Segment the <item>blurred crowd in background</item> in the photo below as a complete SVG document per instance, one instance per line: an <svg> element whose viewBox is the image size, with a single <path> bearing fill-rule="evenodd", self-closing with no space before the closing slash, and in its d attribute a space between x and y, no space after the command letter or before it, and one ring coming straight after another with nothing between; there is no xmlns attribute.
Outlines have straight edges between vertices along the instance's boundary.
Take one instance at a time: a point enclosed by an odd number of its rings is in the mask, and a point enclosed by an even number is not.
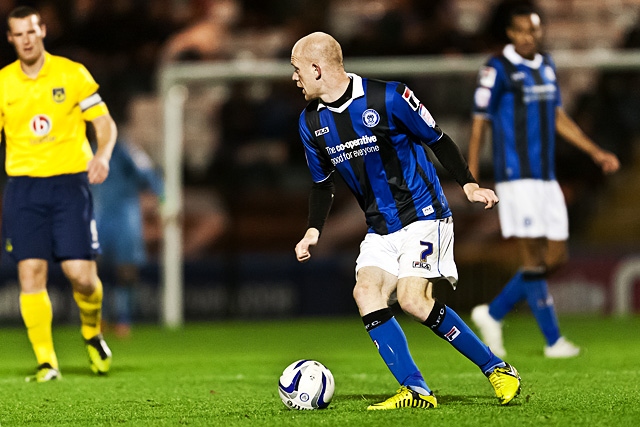
<svg viewBox="0 0 640 427"><path fill-rule="evenodd" d="M332 33L342 45L345 57L419 55L453 55L495 52L506 42L503 31L507 8L515 2L511 0L330 0L322 2L311 0L1 0L0 25L6 31L6 16L13 7L26 4L38 8L47 27L46 50L84 63L101 87L100 91L117 123L122 137L146 150L159 167L162 150L162 112L157 92L158 69L176 61L220 61L236 59L275 59L289 62L291 47L298 38L316 30ZM202 87L190 92L186 118L185 165L185 254L190 261L233 251L291 251L306 226L307 194L311 183L297 133L297 117L306 103L294 84L287 80L279 82L246 82ZM566 109L598 144L616 153L623 162L623 174L606 181L586 156L579 155L570 147L559 142L558 173L570 209L572 240L610 244L634 245L638 237L637 222L625 199L616 202L617 192L629 192L629 180L640 166L635 150L640 132L640 71L600 73L590 69L566 75L560 72ZM546 29L547 49L640 48L640 0L541 0L526 2L540 9ZM460 77L432 77L407 81L442 126L466 152L475 75ZM480 257L502 258L510 250L501 251L497 215L485 214L466 204L462 193L451 180L447 190L456 218L456 242L459 262ZM365 229L361 214L341 188L318 252L347 248L355 252ZM599 193L620 205L622 230L616 235L609 220L607 230L597 231ZM156 204L142 197L146 220L145 234L151 254L157 254L161 239L161 226ZM0 66L16 59L10 44L0 42ZM491 174L488 166L482 179L489 180Z"/></svg>

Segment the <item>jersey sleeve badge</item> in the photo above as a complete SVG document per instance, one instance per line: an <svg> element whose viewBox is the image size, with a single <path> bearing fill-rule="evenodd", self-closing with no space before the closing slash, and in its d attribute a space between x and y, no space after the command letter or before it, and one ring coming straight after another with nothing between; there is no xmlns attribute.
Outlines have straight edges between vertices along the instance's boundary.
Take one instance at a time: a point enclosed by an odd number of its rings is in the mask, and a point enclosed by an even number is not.
<svg viewBox="0 0 640 427"><path fill-rule="evenodd" d="M478 87L475 92L474 97L474 101L477 108L482 109L486 109L489 105L491 97L491 89L484 87Z"/></svg>
<svg viewBox="0 0 640 427"><path fill-rule="evenodd" d="M478 84L483 87L492 88L495 84L497 75L497 71L494 67L485 66L480 70L478 78Z"/></svg>
<svg viewBox="0 0 640 427"><path fill-rule="evenodd" d="M545 66L544 74L549 81L554 82L556 81L556 76L554 71L552 67L550 66Z"/></svg>
<svg viewBox="0 0 640 427"><path fill-rule="evenodd" d="M419 107L418 111L420 116L423 120L429 127L434 128L436 124L435 120L432 116L427 108L422 104L420 104Z"/></svg>

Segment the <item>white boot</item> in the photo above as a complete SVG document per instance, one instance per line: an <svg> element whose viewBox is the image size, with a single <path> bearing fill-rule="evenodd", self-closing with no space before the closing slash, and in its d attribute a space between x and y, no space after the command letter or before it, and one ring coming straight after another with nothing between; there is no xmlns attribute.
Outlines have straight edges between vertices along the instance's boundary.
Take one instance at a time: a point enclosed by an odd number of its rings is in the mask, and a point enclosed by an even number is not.
<svg viewBox="0 0 640 427"><path fill-rule="evenodd" d="M490 348L493 353L500 358L504 358L506 355L506 351L503 344L502 326L502 322L496 320L490 315L488 305L484 304L475 307L471 313L471 319L480 331L481 338Z"/></svg>
<svg viewBox="0 0 640 427"><path fill-rule="evenodd" d="M550 358L569 358L577 356L580 352L580 348L564 338L565 337L560 337L553 345L549 346L545 346L544 351L545 357Z"/></svg>

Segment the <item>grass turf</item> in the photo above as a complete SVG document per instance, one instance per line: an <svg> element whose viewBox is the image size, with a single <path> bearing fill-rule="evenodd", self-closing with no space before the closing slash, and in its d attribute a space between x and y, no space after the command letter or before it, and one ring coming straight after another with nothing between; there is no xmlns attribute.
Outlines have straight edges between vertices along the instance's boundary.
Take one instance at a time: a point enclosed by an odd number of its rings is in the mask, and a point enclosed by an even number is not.
<svg viewBox="0 0 640 427"><path fill-rule="evenodd" d="M523 379L523 392L510 406L499 406L488 382L474 365L423 326L401 317L412 353L439 402L439 408L428 410L365 411L367 405L384 399L396 392L397 384L380 358L357 317L253 322L223 322L188 325L180 331L169 331L153 326L136 326L131 339L121 340L106 336L114 354L113 372L103 378L91 374L77 327L55 327L54 338L63 376L62 381L41 384L25 383L24 377L33 373L35 362L23 328L5 327L0 332L0 426L96 426L100 425L137 426L379 426L401 425L474 426L640 426L640 318L563 317L560 324L567 337L583 347L583 354L572 360L547 360L542 355L543 341L531 317L511 315L505 325L506 360L518 368ZM277 389L278 376L288 364L300 358L318 359L332 370L337 385L333 401L326 410L300 412L288 410L279 399Z"/></svg>

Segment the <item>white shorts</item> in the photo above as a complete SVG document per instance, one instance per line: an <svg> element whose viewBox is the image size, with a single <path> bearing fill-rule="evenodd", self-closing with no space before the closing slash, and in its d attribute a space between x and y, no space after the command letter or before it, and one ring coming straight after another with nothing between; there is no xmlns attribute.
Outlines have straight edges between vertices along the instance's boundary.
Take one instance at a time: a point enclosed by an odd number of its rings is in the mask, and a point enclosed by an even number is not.
<svg viewBox="0 0 640 427"><path fill-rule="evenodd" d="M458 277L457 268L454 261L454 242L453 219L451 217L441 220L427 220L417 221L396 232L386 235L380 235L368 232L360 246L360 253L356 261L356 275L360 268L371 266L378 267L398 277L447 278L455 286Z"/></svg>
<svg viewBox="0 0 640 427"><path fill-rule="evenodd" d="M536 238L545 237L551 240L562 241L567 240L569 235L568 216L564 195L557 181L547 181L528 179L496 183L496 192L500 200L498 208L502 234L504 238L514 237L523 238Z"/></svg>

